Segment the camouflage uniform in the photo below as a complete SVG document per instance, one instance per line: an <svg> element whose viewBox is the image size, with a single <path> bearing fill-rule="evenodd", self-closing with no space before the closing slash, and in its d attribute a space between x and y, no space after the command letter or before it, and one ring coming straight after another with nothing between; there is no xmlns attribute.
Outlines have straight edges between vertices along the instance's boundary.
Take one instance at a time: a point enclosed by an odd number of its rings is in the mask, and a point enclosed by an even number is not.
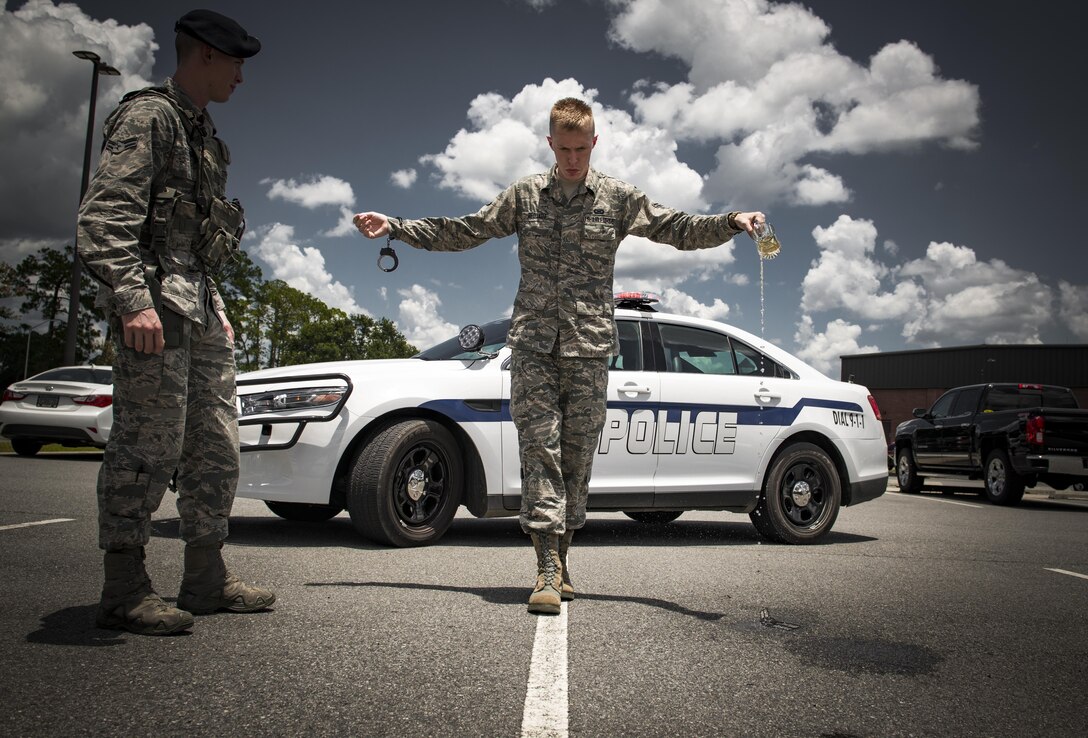
<svg viewBox="0 0 1088 738"><path fill-rule="evenodd" d="M390 235L417 248L438 251L465 251L491 239L518 234L521 276L507 342L513 352L511 374L511 414L518 430L522 472L521 526L527 532L557 534L583 527L594 450L605 419L608 358L618 351L612 295L615 254L622 239L631 234L686 250L718 246L741 231L728 225L726 215L694 216L653 203L637 188L591 169L568 202L554 169L518 180L475 214L458 218L390 219Z"/></svg>
<svg viewBox="0 0 1088 738"><path fill-rule="evenodd" d="M108 310L117 359L114 375L114 422L98 481L100 547L107 550L140 547L148 543L151 515L157 508L176 468L182 536L189 544L210 545L225 539L237 482L239 462L233 347L216 312L225 310L212 276L237 245L242 223L241 206L224 198L229 152L216 134L209 115L194 104L171 78L162 86L130 94L106 121L104 150L80 209L77 252L99 284L98 304ZM160 356L125 347L120 315L153 307L160 313L166 346Z"/></svg>

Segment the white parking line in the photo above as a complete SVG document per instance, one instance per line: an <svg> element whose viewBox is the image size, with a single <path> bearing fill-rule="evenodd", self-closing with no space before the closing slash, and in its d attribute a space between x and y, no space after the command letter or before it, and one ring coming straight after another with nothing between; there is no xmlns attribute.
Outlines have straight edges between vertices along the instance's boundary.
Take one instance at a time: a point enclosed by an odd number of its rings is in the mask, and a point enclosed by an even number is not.
<svg viewBox="0 0 1088 738"><path fill-rule="evenodd" d="M1045 568L1044 566L1044 570L1075 577L1086 579L1088 579L1088 575L1082 574L1061 569L1051 568Z"/></svg>
<svg viewBox="0 0 1088 738"><path fill-rule="evenodd" d="M910 498L938 502L975 508L986 508L991 506L985 505L960 502L929 496L922 496L913 494L909 494L901 492L895 493L906 498Z"/></svg>
<svg viewBox="0 0 1088 738"><path fill-rule="evenodd" d="M74 521L74 519L50 519L48 520L38 521L0 526L0 531L42 525Z"/></svg>
<svg viewBox="0 0 1088 738"><path fill-rule="evenodd" d="M560 615L554 616L537 616L537 625L529 673L527 694L524 708L521 734L522 738L565 738L568 734L567 636L567 602L562 602Z"/></svg>

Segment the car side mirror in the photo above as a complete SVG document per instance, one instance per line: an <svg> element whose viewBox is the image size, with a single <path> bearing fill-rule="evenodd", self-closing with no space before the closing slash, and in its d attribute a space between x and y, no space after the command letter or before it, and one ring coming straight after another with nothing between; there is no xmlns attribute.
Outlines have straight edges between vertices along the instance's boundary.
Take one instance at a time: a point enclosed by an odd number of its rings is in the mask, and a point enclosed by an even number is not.
<svg viewBox="0 0 1088 738"><path fill-rule="evenodd" d="M925 418L928 414L928 408L913 408L912 415L917 418Z"/></svg>
<svg viewBox="0 0 1088 738"><path fill-rule="evenodd" d="M461 329L458 335L458 344L465 352L478 352L483 346L485 342L485 337L482 329L478 325L470 324Z"/></svg>

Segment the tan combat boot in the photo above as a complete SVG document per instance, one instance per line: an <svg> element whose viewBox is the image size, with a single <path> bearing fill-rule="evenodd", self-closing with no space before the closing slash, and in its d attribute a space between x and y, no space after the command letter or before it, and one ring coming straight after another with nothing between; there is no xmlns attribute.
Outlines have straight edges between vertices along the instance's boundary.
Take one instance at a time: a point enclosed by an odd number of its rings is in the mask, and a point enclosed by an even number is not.
<svg viewBox="0 0 1088 738"><path fill-rule="evenodd" d="M98 610L96 614L96 625L101 628L126 631L144 635L167 635L190 628L195 622L190 612L170 606L153 590L143 562L145 555L144 549L140 547L106 552L104 556L105 581Z"/></svg>
<svg viewBox="0 0 1088 738"><path fill-rule="evenodd" d="M530 533L537 557L538 573L536 585L529 599L528 611L532 613L547 614L559 614L561 610L561 594L562 566L558 554L559 534Z"/></svg>
<svg viewBox="0 0 1088 738"><path fill-rule="evenodd" d="M248 585L227 570L221 554L222 543L203 546L186 545L184 557L184 574L178 598L178 605L197 615L209 614L221 610L239 613L254 612L268 608L277 599L272 591Z"/></svg>
<svg viewBox="0 0 1088 738"><path fill-rule="evenodd" d="M559 538L558 551L562 569L562 575L561 596L562 600L574 600L575 593L569 572L567 556L574 532L575 531L569 529Z"/></svg>

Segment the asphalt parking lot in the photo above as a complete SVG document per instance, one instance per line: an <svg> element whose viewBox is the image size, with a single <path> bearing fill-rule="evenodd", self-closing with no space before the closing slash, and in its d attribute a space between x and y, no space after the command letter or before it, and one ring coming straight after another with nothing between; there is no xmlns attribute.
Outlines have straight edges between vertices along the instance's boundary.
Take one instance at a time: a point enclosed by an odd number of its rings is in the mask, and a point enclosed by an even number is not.
<svg viewBox="0 0 1088 738"><path fill-rule="evenodd" d="M417 549L388 549L360 540L345 515L320 525L280 521L256 500L237 500L227 559L240 576L274 588L280 597L272 611L246 616L221 614L200 617L191 633L160 639L95 629L93 615L101 582L94 489L100 454L32 457L0 456L0 649L5 667L0 689L0 735L193 735L542 736L1005 736L1081 734L1088 715L1083 693L1088 677L1088 501L1029 494L1016 509L987 505L970 489L906 495L893 491L870 503L843 510L834 530L820 546L766 545L743 515L690 512L668 526L642 526L619 514L593 515L571 551L571 566L580 593L560 617L538 618L524 612L533 572L532 550L513 519L477 520L463 514L438 545ZM169 496L156 516L147 565L163 596L174 597L182 569L176 510Z"/></svg>

